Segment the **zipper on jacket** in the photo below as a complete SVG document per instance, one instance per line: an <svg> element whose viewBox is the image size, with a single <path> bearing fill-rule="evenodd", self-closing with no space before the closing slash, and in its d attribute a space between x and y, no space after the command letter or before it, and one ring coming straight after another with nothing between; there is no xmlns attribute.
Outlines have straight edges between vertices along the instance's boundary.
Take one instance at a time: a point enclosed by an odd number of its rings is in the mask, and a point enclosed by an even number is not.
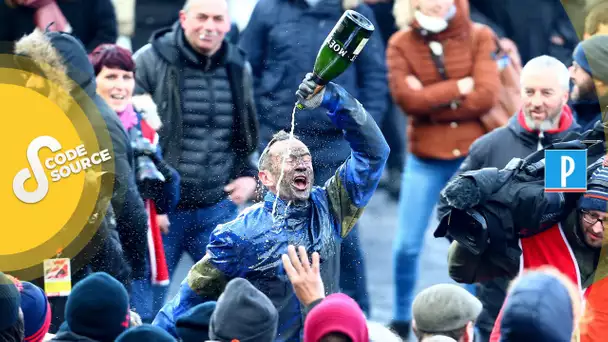
<svg viewBox="0 0 608 342"><path fill-rule="evenodd" d="M205 81L207 89L209 96L209 113L207 116L207 120L206 125L209 127L213 126L212 125L211 119L216 113L215 114L216 106L216 95L213 88L213 76L206 72L203 78Z"/></svg>
<svg viewBox="0 0 608 342"><path fill-rule="evenodd" d="M541 150L545 147L542 144L542 139L544 139L544 132L542 131L540 131L538 137L538 142L537 151Z"/></svg>

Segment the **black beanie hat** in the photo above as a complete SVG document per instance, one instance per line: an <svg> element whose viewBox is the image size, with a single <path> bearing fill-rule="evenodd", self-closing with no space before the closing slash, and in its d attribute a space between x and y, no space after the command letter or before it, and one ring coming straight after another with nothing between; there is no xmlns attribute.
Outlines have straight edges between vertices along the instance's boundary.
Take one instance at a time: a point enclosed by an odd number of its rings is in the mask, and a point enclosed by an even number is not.
<svg viewBox="0 0 608 342"><path fill-rule="evenodd" d="M19 318L20 302L20 294L17 288L11 279L8 278L4 273L0 272L0 330L4 330L13 326Z"/></svg>
<svg viewBox="0 0 608 342"><path fill-rule="evenodd" d="M176 340L168 332L157 326L149 325L150 324L145 324L140 326L129 329L122 333L116 340L116 342L138 342L142 341L149 342L175 342ZM202 338L197 341L205 341Z"/></svg>
<svg viewBox="0 0 608 342"><path fill-rule="evenodd" d="M209 328L210 320L216 306L216 302L206 302L193 307L177 320L176 325L177 334L183 342L197 342L204 341L209 339Z"/></svg>
<svg viewBox="0 0 608 342"><path fill-rule="evenodd" d="M278 311L268 297L256 288L248 281L242 278L235 278L228 283L225 290L219 298L215 309L210 320L209 333L210 340L229 341L236 339L242 342L274 342L276 337L278 324Z"/></svg>
<svg viewBox="0 0 608 342"><path fill-rule="evenodd" d="M123 285L107 273L101 272L91 274L75 285L67 301L65 311L65 317L69 330L79 335L101 342L112 342L123 332L129 328L130 321L129 300L128 294Z"/></svg>

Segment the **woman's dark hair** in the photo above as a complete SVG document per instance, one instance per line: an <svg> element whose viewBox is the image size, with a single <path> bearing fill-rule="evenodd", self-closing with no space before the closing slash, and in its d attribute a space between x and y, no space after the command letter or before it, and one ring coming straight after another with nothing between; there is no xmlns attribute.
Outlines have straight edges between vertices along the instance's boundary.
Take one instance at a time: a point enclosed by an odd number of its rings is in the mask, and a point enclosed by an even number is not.
<svg viewBox="0 0 608 342"><path fill-rule="evenodd" d="M101 44L89 55L89 59L94 68L95 74L96 76L105 67L119 69L132 72L135 71L135 64L130 51L115 44Z"/></svg>

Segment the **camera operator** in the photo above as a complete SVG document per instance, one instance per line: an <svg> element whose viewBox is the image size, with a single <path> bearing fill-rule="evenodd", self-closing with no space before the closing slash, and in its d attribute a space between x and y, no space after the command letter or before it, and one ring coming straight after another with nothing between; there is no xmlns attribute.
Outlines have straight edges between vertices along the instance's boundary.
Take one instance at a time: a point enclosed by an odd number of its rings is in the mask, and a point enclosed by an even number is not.
<svg viewBox="0 0 608 342"><path fill-rule="evenodd" d="M477 170L486 167L504 168L512 158L523 158L538 150L560 141L572 130L577 130L581 127L574 121L570 108L566 104L568 99L570 75L566 66L558 60L549 56L540 56L529 61L524 67L520 76L522 109L511 118L506 126L497 129L483 136L475 141L470 148L469 154L456 173L461 174L470 170ZM510 278L497 278L481 284L476 294L483 305L483 310L476 323L480 342L488 341L491 330L505 297ZM437 210L440 219L449 209L443 198Z"/></svg>
<svg viewBox="0 0 608 342"><path fill-rule="evenodd" d="M157 145L158 137L156 131L161 125L153 102L135 105L132 99L135 82L134 74L135 64L129 51L117 45L111 44L104 44L99 46L91 53L90 58L96 74L97 92L117 114L130 137L135 157L135 172L139 191L145 203L149 218L148 247L148 263L146 271L146 279L133 281L131 295L132 305L146 323L150 323L154 317L152 310L152 285L168 285L169 278L162 241L161 232L167 234L169 221L166 214L175 208L179 199L179 174L164 161Z"/></svg>
<svg viewBox="0 0 608 342"><path fill-rule="evenodd" d="M580 135L575 133L549 148L554 149L587 149L588 161L588 191L582 196L578 193L546 193L544 189L544 150L539 151L523 160L514 160L504 169L488 168L463 174L449 183L442 193L442 198L449 204L449 213L444 216L435 234L436 237L450 235L455 239L449 251L449 275L458 282L466 283L484 281L500 277L514 277L521 269L552 265L571 278L585 295L589 311L595 316L592 325L585 327L582 340L589 341L601 340L601 333L607 329L604 317L608 316L605 297L600 289L604 287L605 265L599 264L608 202L608 170L605 165L604 131L605 127L602 122L597 122L593 129ZM494 341L500 330L500 314L490 340Z"/></svg>

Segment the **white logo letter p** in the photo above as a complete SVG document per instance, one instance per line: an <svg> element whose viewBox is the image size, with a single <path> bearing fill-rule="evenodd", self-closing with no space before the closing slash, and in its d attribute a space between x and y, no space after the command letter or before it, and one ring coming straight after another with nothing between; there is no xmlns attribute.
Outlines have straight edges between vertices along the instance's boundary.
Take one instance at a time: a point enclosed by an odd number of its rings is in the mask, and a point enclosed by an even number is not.
<svg viewBox="0 0 608 342"><path fill-rule="evenodd" d="M561 156L561 186L562 188L566 187L566 179L573 174L573 173L575 169L575 164L573 158L569 156Z"/></svg>
<svg viewBox="0 0 608 342"><path fill-rule="evenodd" d="M28 161L33 173L38 186L37 189L31 192L26 191L24 187L25 183L31 176L30 170L27 168L20 170L14 178L13 183L13 190L18 199L25 203L32 204L39 202L47 195L49 184L41 162L38 156L38 152L44 147L50 148L52 152L56 152L61 149L61 145L55 138L48 136L40 136L32 141L29 145L26 153Z"/></svg>

